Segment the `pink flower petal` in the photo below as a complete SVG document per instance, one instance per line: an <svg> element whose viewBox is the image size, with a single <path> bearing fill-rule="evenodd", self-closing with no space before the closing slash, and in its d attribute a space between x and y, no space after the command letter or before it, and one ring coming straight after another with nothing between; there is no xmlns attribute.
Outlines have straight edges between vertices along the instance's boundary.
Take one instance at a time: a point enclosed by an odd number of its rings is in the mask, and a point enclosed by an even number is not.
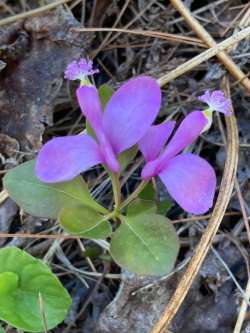
<svg viewBox="0 0 250 333"><path fill-rule="evenodd" d="M142 171L142 179L148 180L160 173L165 167L169 160L175 156L179 153L186 147L197 139L207 122L206 118L201 111L193 111L184 118L173 137L169 142L164 151L162 155L157 159L147 162Z"/></svg>
<svg viewBox="0 0 250 333"><path fill-rule="evenodd" d="M36 163L36 175L42 182L53 183L70 180L84 171L95 165L103 162L99 147L95 141L90 136L83 134L85 135L80 135L60 137L51 140L43 146L38 155Z"/></svg>
<svg viewBox="0 0 250 333"><path fill-rule="evenodd" d="M201 111L193 111L185 117L179 126L173 137L170 141L160 158L161 162L160 162L163 166L166 160L167 161L171 158L178 154L185 148L196 140L207 123L207 119Z"/></svg>
<svg viewBox="0 0 250 333"><path fill-rule="evenodd" d="M202 214L208 211L212 207L216 185L216 178L214 170L208 162L198 156L189 153L179 155L170 160L166 167L159 175L159 176L170 194L181 207L189 213L198 214Z"/></svg>
<svg viewBox="0 0 250 333"><path fill-rule="evenodd" d="M115 172L119 172L119 163L115 155L112 147L110 143L104 130L103 123L103 112L101 106L97 89L93 86L80 86L77 90L77 96L80 107L87 120L88 120L93 129L95 133L101 148L102 153L106 164L111 171Z"/></svg>
<svg viewBox="0 0 250 333"><path fill-rule="evenodd" d="M76 93L78 101L79 104L82 112L88 121L95 132L97 136L104 131L103 126L103 114L101 105L97 89L93 86L81 86L77 89Z"/></svg>
<svg viewBox="0 0 250 333"><path fill-rule="evenodd" d="M159 155L161 150L168 139L172 133L175 126L176 121L168 121L161 124L151 126L143 137L139 142L139 148L147 162L156 159Z"/></svg>
<svg viewBox="0 0 250 333"><path fill-rule="evenodd" d="M139 141L145 134L153 122L159 112L161 100L161 92L157 81L149 77L143 76L129 80L128 82L122 85L120 89L113 95L107 105L106 110L104 113L104 125L105 131L116 154L117 154L131 147Z"/></svg>

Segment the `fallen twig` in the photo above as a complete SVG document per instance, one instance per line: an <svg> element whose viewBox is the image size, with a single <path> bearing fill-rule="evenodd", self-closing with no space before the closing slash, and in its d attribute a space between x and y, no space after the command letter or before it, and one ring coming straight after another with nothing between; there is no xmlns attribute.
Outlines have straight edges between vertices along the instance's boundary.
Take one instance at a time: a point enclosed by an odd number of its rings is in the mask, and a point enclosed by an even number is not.
<svg viewBox="0 0 250 333"><path fill-rule="evenodd" d="M178 67L174 70L159 78L158 81L161 86L163 86L172 80L173 80L192 69L207 60L211 58L220 52L228 48L249 36L250 36L250 27L248 27L237 33L228 38L222 42L211 48L205 51L188 61Z"/></svg>
<svg viewBox="0 0 250 333"><path fill-rule="evenodd" d="M197 35L210 47L216 47L217 45L216 41L212 37L192 14L189 10L183 3L181 0L171 0L171 2L175 8L179 11L188 24ZM227 53L223 52L216 53L216 55L219 59L224 65L231 75L235 77L236 80L240 80L240 82L250 93L250 81Z"/></svg>

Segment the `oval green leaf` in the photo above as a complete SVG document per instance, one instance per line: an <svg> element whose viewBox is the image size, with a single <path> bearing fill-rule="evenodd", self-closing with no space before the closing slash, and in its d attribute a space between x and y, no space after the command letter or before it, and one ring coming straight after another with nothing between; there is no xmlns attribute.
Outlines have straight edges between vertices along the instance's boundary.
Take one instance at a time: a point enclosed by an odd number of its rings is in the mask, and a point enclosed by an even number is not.
<svg viewBox="0 0 250 333"><path fill-rule="evenodd" d="M179 248L179 244L177 235L173 226L168 219L163 216L155 214L141 214L122 218L122 224L112 235L110 252L114 260L121 266L132 272L142 275L164 275L169 273L173 269L177 256Z"/></svg>
<svg viewBox="0 0 250 333"><path fill-rule="evenodd" d="M71 299L68 293L57 278L43 262L34 258L25 252L15 247L7 247L0 250L0 270L1 282L5 282L8 287L8 293L1 293L0 302L0 319L16 328L29 332L44 332L44 324L43 313L45 317L48 329L52 329L64 320L71 304Z"/></svg>
<svg viewBox="0 0 250 333"><path fill-rule="evenodd" d="M34 216L48 218L57 218L58 215L63 207L68 207L81 204L88 206L102 213L106 213L106 210L93 199L89 193L87 185L81 177L79 176L70 181L53 184L43 183L36 176L34 171L35 163L35 159L24 163L10 170L4 178L3 183L11 198L26 212Z"/></svg>
<svg viewBox="0 0 250 333"><path fill-rule="evenodd" d="M59 218L61 226L63 227L65 231L69 233L74 235L78 235L85 238L96 239L104 239L111 235L112 230L111 226L106 217L87 207L81 206L75 207L69 207L62 210Z"/></svg>

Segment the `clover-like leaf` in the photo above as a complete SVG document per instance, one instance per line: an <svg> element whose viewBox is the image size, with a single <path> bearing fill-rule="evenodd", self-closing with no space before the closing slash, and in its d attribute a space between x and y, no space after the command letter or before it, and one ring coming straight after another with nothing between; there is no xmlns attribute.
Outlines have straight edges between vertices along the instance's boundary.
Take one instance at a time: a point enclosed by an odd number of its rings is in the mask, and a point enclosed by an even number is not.
<svg viewBox="0 0 250 333"><path fill-rule="evenodd" d="M71 303L71 299L68 293L57 278L43 262L34 258L25 252L15 247L7 247L0 250L0 286L6 285L6 288L0 287L0 319L5 322L19 329L29 332L44 332L44 322L43 313L49 330L52 329L64 320ZM41 307L41 300L43 306Z"/></svg>
<svg viewBox="0 0 250 333"><path fill-rule="evenodd" d="M37 178L34 171L35 161L33 160L24 163L9 171L3 180L4 186L13 200L28 213L35 216L47 218L56 218L63 207L68 207L81 204L84 205L89 206L98 211L104 213L107 211L93 199L89 193L87 185L81 177L79 176L70 181L53 184L43 183Z"/></svg>
<svg viewBox="0 0 250 333"><path fill-rule="evenodd" d="M142 275L161 275L168 274L173 269L179 249L179 244L177 235L173 226L168 219L163 216L156 214L150 214L146 213L127 217L121 217L122 223L112 236L110 252L115 261L121 266L132 272Z"/></svg>
<svg viewBox="0 0 250 333"><path fill-rule="evenodd" d="M61 226L69 233L74 235L78 235L85 238L96 239L104 239L110 235L112 230L111 226L106 217L98 213L92 209L87 207L81 206L77 206L75 207L69 207L62 210L59 218Z"/></svg>

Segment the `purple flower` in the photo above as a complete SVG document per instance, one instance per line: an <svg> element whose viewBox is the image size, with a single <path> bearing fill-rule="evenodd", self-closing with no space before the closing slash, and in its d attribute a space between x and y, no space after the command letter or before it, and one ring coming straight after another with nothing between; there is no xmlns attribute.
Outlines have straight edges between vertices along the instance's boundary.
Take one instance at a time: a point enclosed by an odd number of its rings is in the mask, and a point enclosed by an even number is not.
<svg viewBox="0 0 250 333"><path fill-rule="evenodd" d="M203 95L198 97L199 100L203 102L208 104L209 108L209 111L217 111L223 113L227 116L229 116L233 113L230 110L232 106L231 107L231 103L229 99L225 97L224 93L220 90L217 90L210 92L208 89Z"/></svg>
<svg viewBox="0 0 250 333"><path fill-rule="evenodd" d="M188 212L195 214L200 214L204 213L212 206L216 185L216 179L214 170L207 161L198 156L191 153L181 153L183 149L193 142L199 135L208 121L201 111L193 111L184 119L164 149L164 145L171 135L175 126L175 122L170 121L156 126L151 126L147 133L139 142L139 147L146 160L146 164L142 171L142 178L148 180L158 175L166 187L169 193L182 208Z"/></svg>
<svg viewBox="0 0 250 333"><path fill-rule="evenodd" d="M76 80L85 81L87 76L90 75L92 75L99 72L99 70L97 69L93 69L93 63L91 60L87 61L86 59L81 59L78 61L74 61L68 65L65 71L65 79L72 80Z"/></svg>
<svg viewBox="0 0 250 333"><path fill-rule="evenodd" d="M136 144L145 134L155 119L160 109L161 97L161 91L157 81L149 77L143 76L130 80L121 86L111 98L106 107L105 112L102 111L97 89L93 86L80 86L76 93L81 110L95 132L96 136L96 140L86 134L54 138L43 146L38 155L36 165L36 175L42 181L50 183L66 181L73 178L91 167L100 163L105 165L113 172L118 173L120 168L118 160L118 155Z"/></svg>

